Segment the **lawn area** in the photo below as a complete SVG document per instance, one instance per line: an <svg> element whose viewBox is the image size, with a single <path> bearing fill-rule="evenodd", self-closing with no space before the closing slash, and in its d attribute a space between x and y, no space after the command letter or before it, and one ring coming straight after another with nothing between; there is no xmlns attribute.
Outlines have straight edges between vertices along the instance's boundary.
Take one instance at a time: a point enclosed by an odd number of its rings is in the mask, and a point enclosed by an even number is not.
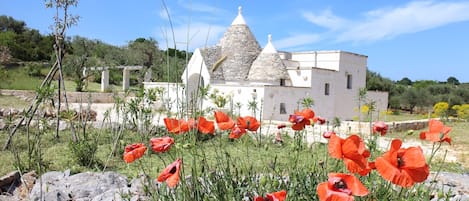
<svg viewBox="0 0 469 201"><path fill-rule="evenodd" d="M0 88L3 89L26 90L36 90L41 84L44 78L47 74L49 70L48 68L42 68L40 72L40 76L32 76L28 74L26 67L18 67L14 68L7 69L7 73L8 77L0 84ZM88 81L87 87L86 87L85 91L92 92L101 92L101 84L96 82ZM73 81L66 78L65 81L66 90L71 92L76 90L76 85ZM114 85L110 84L110 91L116 91L118 92L123 91L122 86ZM58 86L57 80L52 83L56 86Z"/></svg>

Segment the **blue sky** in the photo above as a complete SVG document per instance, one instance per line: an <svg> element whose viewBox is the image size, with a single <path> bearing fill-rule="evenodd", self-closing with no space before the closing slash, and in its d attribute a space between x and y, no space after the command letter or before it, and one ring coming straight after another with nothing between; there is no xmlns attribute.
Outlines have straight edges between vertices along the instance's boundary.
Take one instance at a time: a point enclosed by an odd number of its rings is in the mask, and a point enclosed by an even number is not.
<svg viewBox="0 0 469 201"><path fill-rule="evenodd" d="M78 23L67 31L68 36L78 35L92 39L97 39L110 44L122 46L139 37L147 38L152 37L158 41L160 49L174 46L171 30L174 30L176 45L178 49L193 51L196 47L211 46L216 44L238 13L238 6L242 6L244 19L262 47L267 43L267 35L272 34L274 46L279 50L289 51L342 50L367 55L369 69L393 80L399 80L405 77L415 80L431 80L444 81L450 76L454 76L461 82L469 82L469 1L454 0L450 1L403 1L399 0L387 1L382 0L370 1L359 0L353 1L336 0L328 1L295 0L287 1L274 0L270 1L235 0L231 1L201 0L188 1L172 0L165 1L171 20L173 28L171 29L168 16L161 1L149 0L131 1L117 0L80 0L78 6L69 12L80 17ZM38 29L42 34L52 33L49 28L53 21L54 9L46 9L42 0L0 0L0 15L6 15L25 22L29 28Z"/></svg>

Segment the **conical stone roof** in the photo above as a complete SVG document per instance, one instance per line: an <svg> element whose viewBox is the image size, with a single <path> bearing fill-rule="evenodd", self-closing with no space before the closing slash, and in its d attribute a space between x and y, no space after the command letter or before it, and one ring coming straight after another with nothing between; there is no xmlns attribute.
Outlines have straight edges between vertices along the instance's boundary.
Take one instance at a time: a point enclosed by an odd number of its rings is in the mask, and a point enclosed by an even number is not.
<svg viewBox="0 0 469 201"><path fill-rule="evenodd" d="M227 80L246 80L251 66L253 62L261 51L260 45L257 41L249 28L246 24L242 16L241 7L239 7L238 15L220 40L219 45L221 48L221 58L226 58L221 62L220 66L223 71L223 77Z"/></svg>
<svg viewBox="0 0 469 201"><path fill-rule="evenodd" d="M283 79L289 79L289 76L287 72L286 68L281 59L277 51L273 45L271 41L271 35L269 35L268 42L264 49L262 51L253 63L249 71L248 80L255 81L255 80L272 81Z"/></svg>
<svg viewBox="0 0 469 201"><path fill-rule="evenodd" d="M204 59L204 61L208 69L211 78L214 79L218 80L222 80L224 79L222 67L220 66L220 62L223 62L223 58L221 56L221 49L219 46L216 46L212 47L201 49L201 53Z"/></svg>

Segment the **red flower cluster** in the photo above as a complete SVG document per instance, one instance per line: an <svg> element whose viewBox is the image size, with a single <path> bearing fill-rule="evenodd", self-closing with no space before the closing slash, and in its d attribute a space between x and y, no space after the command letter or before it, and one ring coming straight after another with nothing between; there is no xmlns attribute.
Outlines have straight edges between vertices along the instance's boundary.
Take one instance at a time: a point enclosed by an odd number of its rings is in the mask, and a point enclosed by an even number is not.
<svg viewBox="0 0 469 201"><path fill-rule="evenodd" d="M170 137L161 137L157 138L151 138L150 141L151 146L153 151L159 153L163 153L169 150L169 149L174 143L174 139Z"/></svg>
<svg viewBox="0 0 469 201"><path fill-rule="evenodd" d="M286 197L287 192L284 190L280 191L271 193L267 193L265 197L259 196L255 197L254 200L255 201L283 201L287 198Z"/></svg>
<svg viewBox="0 0 469 201"><path fill-rule="evenodd" d="M373 126L373 134L378 133L380 133L382 137L383 136L387 133L388 127L385 123L386 122L381 121L375 122Z"/></svg>
<svg viewBox="0 0 469 201"><path fill-rule="evenodd" d="M425 160L425 158L422 149L418 147L401 148L402 140L396 139L392 141L390 150L382 155L383 156L377 158L375 162L376 169L383 178L397 185L405 187L410 187L414 185L414 183L422 182L426 180L429 174L429 167Z"/></svg>
<svg viewBox="0 0 469 201"><path fill-rule="evenodd" d="M346 167L351 173L358 173L363 176L368 174L371 170L368 162L368 158L370 155L370 151L366 150L364 141L357 135L352 135L344 139L341 138L335 134L331 134L329 141L328 148L329 153L331 157L339 159L343 159Z"/></svg>
<svg viewBox="0 0 469 201"><path fill-rule="evenodd" d="M294 130L302 130L304 129L306 125L311 125L311 122L313 122L313 117L314 119L315 114L313 110L309 108L306 108L301 111L295 111L295 113L289 116L289 117L288 121L292 123L293 123L292 128Z"/></svg>
<svg viewBox="0 0 469 201"><path fill-rule="evenodd" d="M182 162L182 159L178 159L172 163L165 168L159 175L157 179L158 182L166 182L167 186L171 188L175 187L178 183L180 178L180 170Z"/></svg>
<svg viewBox="0 0 469 201"><path fill-rule="evenodd" d="M146 147L143 143L136 143L134 144L128 145L126 146L124 151L123 158L126 163L131 163L137 159L141 158L144 154L147 148Z"/></svg>
<svg viewBox="0 0 469 201"><path fill-rule="evenodd" d="M247 132L246 130L251 131L257 131L260 126L260 122L254 117L250 116L240 117L237 118L237 122L236 123L225 113L220 111L216 111L214 112L216 123L220 130L231 130L229 137L229 138L233 139L237 139Z"/></svg>
<svg viewBox="0 0 469 201"><path fill-rule="evenodd" d="M429 131L420 133L420 139L424 140L428 140L432 142L446 142L451 145L451 139L448 134L452 129L451 127L447 127L440 121L439 120L431 119L428 124L429 124Z"/></svg>
<svg viewBox="0 0 469 201"><path fill-rule="evenodd" d="M189 131L189 130L197 128L198 131L205 134L214 134L215 130L214 122L213 121L209 121L205 118L200 116L196 122L194 119L185 120L183 119L168 118L164 118L164 122L168 132L175 134L181 134Z"/></svg>
<svg viewBox="0 0 469 201"><path fill-rule="evenodd" d="M334 173L329 173L327 182L320 183L317 188L317 191L320 201L353 201L355 196L364 196L369 193L365 186L352 174Z"/></svg>

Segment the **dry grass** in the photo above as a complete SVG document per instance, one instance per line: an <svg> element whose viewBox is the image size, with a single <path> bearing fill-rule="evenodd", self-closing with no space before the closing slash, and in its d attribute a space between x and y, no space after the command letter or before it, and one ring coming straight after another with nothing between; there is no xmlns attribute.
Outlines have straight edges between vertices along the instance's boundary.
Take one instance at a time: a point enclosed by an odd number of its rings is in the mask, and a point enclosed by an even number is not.
<svg viewBox="0 0 469 201"><path fill-rule="evenodd" d="M4 95L0 95L0 108L24 108L28 106L29 104L28 102L20 98L14 96Z"/></svg>

